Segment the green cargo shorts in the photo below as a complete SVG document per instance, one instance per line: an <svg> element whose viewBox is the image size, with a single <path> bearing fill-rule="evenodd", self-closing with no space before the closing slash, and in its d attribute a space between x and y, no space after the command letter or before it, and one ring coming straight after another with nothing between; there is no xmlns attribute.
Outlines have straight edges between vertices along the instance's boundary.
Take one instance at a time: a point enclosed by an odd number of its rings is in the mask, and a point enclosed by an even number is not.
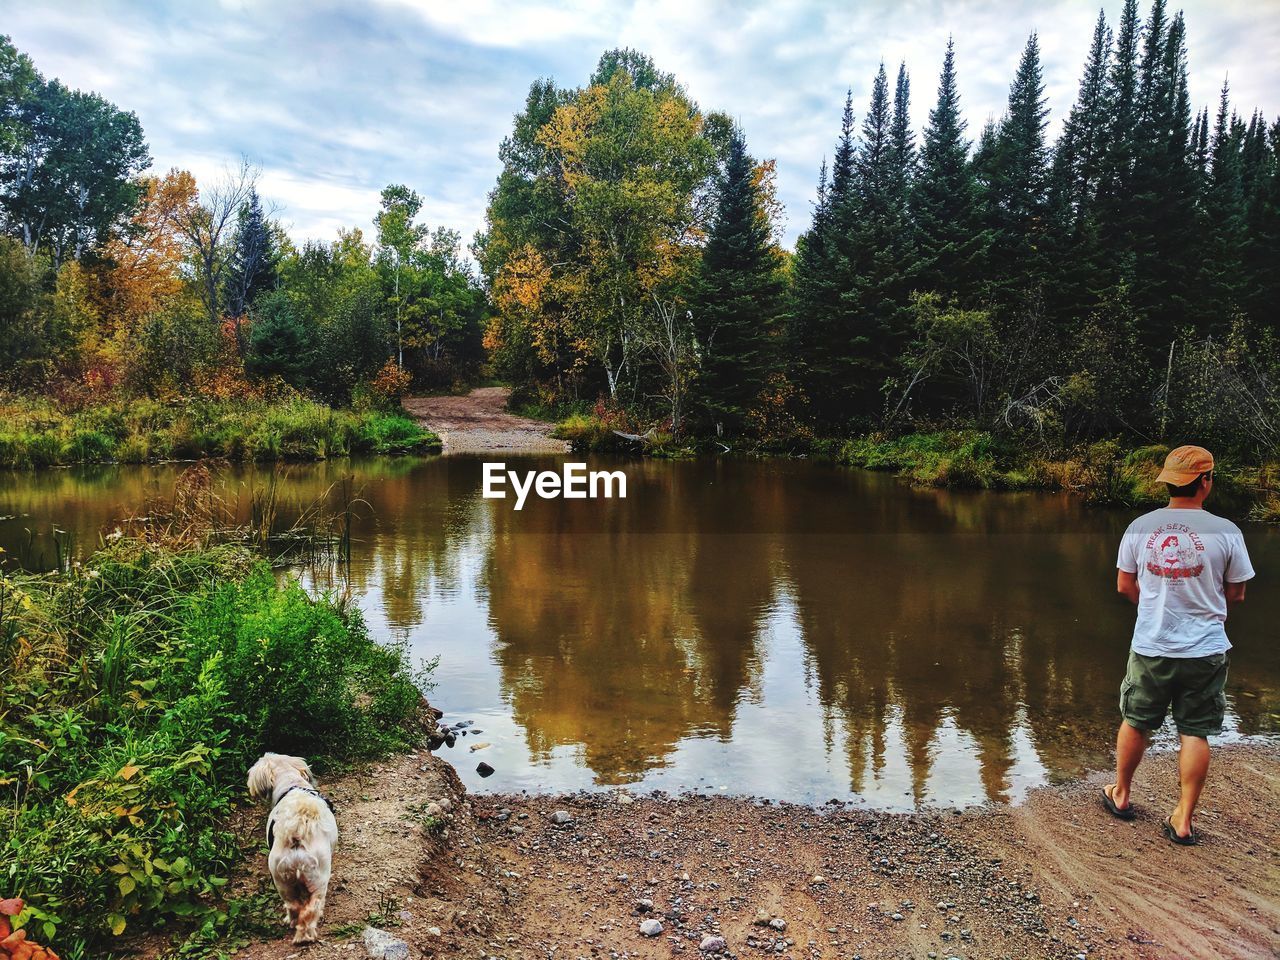
<svg viewBox="0 0 1280 960"><path fill-rule="evenodd" d="M1131 651L1126 674L1121 686L1120 711L1125 722L1139 730L1154 731L1160 727L1170 706L1179 733L1188 736L1205 737L1221 732L1226 708L1225 686L1229 662L1227 653L1193 658L1151 657Z"/></svg>

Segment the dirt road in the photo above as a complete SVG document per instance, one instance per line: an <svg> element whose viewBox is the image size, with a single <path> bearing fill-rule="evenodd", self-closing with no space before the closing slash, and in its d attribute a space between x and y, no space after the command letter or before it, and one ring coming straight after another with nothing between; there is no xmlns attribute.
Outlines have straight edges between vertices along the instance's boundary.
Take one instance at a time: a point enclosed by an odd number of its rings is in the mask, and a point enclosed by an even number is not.
<svg viewBox="0 0 1280 960"><path fill-rule="evenodd" d="M511 390L506 387L481 387L464 396L438 396L405 398L402 405L410 414L422 421L442 438L444 454L506 452L533 453L563 453L567 451L567 444L550 436L551 424L515 415L504 409Z"/></svg>
<svg viewBox="0 0 1280 960"><path fill-rule="evenodd" d="M1096 798L1103 778L1035 791L1022 807L991 806L963 813L878 814L835 803L818 809L729 798L602 793L559 796L465 796L445 761L425 754L382 765L332 786L343 832L323 943L301 950L283 939L251 945L238 956L276 960L365 956L362 929L369 922L405 942L411 957L566 958L710 956L722 937L725 957L858 958L1132 958L1274 958L1280 954L1280 746L1233 746L1218 750L1198 824L1205 841L1196 848L1175 848L1158 833L1160 818L1173 804L1174 756L1153 755L1138 774L1139 819L1127 824L1107 818ZM427 803L452 800L442 820L426 815ZM640 932L646 919L662 925L653 937ZM446 757L470 763L460 744Z"/></svg>

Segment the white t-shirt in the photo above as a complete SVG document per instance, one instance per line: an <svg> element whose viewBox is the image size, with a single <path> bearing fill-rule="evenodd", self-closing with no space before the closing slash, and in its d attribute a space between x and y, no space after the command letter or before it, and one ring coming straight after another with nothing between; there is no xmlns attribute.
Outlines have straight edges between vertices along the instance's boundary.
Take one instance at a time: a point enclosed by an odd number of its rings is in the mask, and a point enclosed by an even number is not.
<svg viewBox="0 0 1280 960"><path fill-rule="evenodd" d="M1235 583L1248 580L1255 576L1241 532L1235 524L1202 509L1160 508L1132 521L1120 543L1117 565L1120 570L1138 575L1140 595L1131 649L1142 655L1183 658L1209 656L1231 649L1224 626L1228 612L1223 581Z"/></svg>

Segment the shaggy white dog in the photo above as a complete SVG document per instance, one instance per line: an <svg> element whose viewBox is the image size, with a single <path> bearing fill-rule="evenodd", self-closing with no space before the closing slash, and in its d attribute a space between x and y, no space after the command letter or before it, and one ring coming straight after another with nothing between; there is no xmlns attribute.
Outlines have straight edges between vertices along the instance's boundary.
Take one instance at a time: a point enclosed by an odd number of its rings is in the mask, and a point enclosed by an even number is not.
<svg viewBox="0 0 1280 960"><path fill-rule="evenodd" d="M315 780L305 759L267 752L249 769L247 785L251 797L258 801L271 799L272 809L266 822L269 848L268 868L285 907L284 925L295 928L294 944L314 942L317 938L317 928L323 913L331 871L333 849L338 841L338 828L329 802L314 788Z"/></svg>

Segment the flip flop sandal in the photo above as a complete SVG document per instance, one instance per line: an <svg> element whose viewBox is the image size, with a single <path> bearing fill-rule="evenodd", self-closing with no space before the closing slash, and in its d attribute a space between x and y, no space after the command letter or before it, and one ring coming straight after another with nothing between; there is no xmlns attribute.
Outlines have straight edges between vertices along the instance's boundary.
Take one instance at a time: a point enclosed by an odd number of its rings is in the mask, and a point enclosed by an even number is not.
<svg viewBox="0 0 1280 960"><path fill-rule="evenodd" d="M1104 806L1111 815L1116 818L1125 821L1131 821L1135 819L1136 815L1132 802L1124 808L1119 808L1115 803L1105 787L1101 791Z"/></svg>
<svg viewBox="0 0 1280 960"><path fill-rule="evenodd" d="M1163 822L1163 831L1166 837L1173 843L1180 846L1188 846L1197 845L1200 839L1198 831L1193 828L1188 836L1182 836L1178 834L1171 821L1171 816Z"/></svg>

